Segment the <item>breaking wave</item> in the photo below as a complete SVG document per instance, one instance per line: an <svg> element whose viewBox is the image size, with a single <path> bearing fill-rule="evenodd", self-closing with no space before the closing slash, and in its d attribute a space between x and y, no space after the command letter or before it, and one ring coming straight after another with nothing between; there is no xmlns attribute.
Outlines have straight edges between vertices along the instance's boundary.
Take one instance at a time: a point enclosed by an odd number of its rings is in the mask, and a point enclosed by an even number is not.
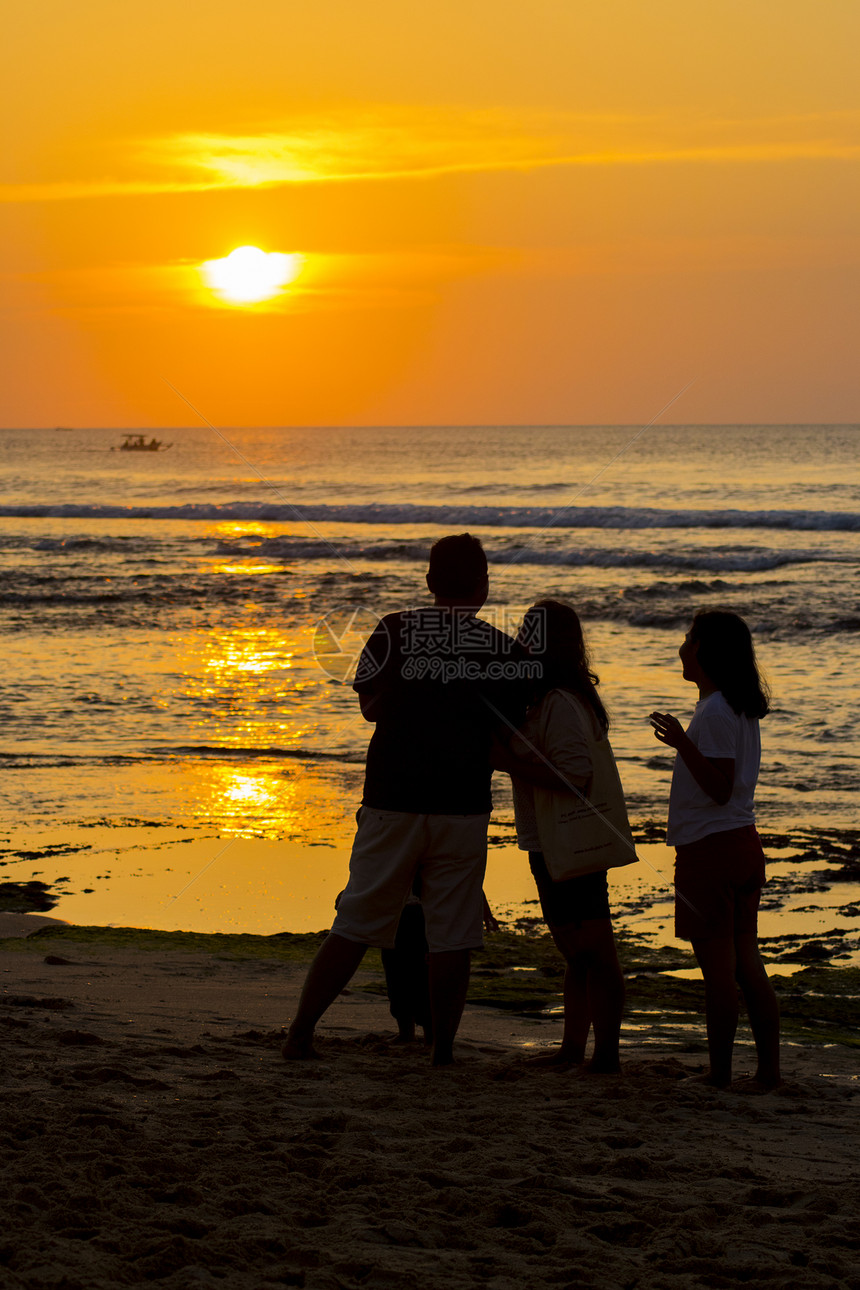
<svg viewBox="0 0 860 1290"><path fill-rule="evenodd" d="M189 504L177 506L130 506L73 504L0 506L0 517L192 521L217 521L340 523L359 525L439 525L458 530L467 527L581 529L775 529L801 531L860 531L860 513L811 510L670 509L613 507L513 507L366 503L361 505L265 503L236 501L222 504Z"/></svg>

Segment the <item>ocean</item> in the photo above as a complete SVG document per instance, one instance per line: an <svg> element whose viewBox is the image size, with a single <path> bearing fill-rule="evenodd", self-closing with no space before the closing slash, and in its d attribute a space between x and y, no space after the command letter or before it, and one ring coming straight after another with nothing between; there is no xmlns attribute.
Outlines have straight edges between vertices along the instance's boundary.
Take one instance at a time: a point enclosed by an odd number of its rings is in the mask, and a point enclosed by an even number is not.
<svg viewBox="0 0 860 1290"><path fill-rule="evenodd" d="M856 846L856 773L860 736L860 483L858 426L655 426L248 428L191 427L144 432L171 445L158 452L120 452L124 430L0 430L0 611L7 648L0 688L4 882L41 882L54 916L227 929L323 926L341 876L360 793L369 726L360 717L349 681L356 654L379 614L428 601L423 578L430 544L444 533L470 530L482 537L490 563L491 589L484 616L511 633L534 598L563 595L580 610L612 723L612 737L635 828L663 882L672 862L654 859L666 809L672 758L654 739L646 717L653 708L689 715L696 693L682 679L677 649L697 607L729 607L748 619L775 700L763 729L764 757L757 801L760 826L785 872L832 873L830 909L840 908ZM498 775L491 849L501 857L492 889L499 908L515 919L533 894L517 866L508 783Z"/></svg>

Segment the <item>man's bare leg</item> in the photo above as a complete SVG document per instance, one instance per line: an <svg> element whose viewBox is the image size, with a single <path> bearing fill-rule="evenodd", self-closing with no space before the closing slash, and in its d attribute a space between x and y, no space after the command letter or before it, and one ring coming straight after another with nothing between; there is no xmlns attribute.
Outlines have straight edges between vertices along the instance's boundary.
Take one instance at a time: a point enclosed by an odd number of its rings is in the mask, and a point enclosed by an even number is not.
<svg viewBox="0 0 860 1290"><path fill-rule="evenodd" d="M471 951L467 950L432 952L428 955L430 1000L433 1033L432 1066L450 1065L453 1061L453 1043L464 1009L470 973Z"/></svg>
<svg viewBox="0 0 860 1290"><path fill-rule="evenodd" d="M367 946L347 939L331 932L322 945L310 967L305 981L295 1017L288 1031L286 1042L281 1055L287 1060L308 1060L317 1056L313 1046L313 1037L316 1024L353 976L366 952Z"/></svg>

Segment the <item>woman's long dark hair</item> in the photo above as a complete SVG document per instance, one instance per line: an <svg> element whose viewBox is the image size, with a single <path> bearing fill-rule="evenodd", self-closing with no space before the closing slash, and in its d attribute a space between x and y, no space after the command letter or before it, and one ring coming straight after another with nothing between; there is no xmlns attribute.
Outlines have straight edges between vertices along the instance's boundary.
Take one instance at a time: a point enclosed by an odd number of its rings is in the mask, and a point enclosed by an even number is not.
<svg viewBox="0 0 860 1290"><path fill-rule="evenodd" d="M580 620L574 608L566 602L553 599L541 599L526 612L520 636L533 657L543 664L543 675L537 685L535 699L540 698L554 688L565 688L574 692L590 706L605 734L609 728L609 717L597 691L599 676L592 671Z"/></svg>
<svg viewBox="0 0 860 1290"><path fill-rule="evenodd" d="M736 713L756 718L763 718L770 710L770 696L769 689L758 669L751 633L744 620L733 612L704 610L695 614L688 638L699 645L695 660L708 678L721 693Z"/></svg>

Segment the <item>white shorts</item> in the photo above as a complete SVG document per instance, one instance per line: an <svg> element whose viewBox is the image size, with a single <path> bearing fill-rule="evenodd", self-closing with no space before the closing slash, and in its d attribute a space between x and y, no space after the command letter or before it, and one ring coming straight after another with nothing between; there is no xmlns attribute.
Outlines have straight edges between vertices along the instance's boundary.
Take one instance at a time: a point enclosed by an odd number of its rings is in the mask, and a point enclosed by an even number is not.
<svg viewBox="0 0 860 1290"><path fill-rule="evenodd" d="M488 814L470 815L415 814L361 806L350 863L349 881L340 898L332 931L346 939L383 948L393 948L401 912L412 891L416 877L420 875L420 896L425 915L426 933L430 953L480 948L483 942L482 890L486 863Z"/></svg>

